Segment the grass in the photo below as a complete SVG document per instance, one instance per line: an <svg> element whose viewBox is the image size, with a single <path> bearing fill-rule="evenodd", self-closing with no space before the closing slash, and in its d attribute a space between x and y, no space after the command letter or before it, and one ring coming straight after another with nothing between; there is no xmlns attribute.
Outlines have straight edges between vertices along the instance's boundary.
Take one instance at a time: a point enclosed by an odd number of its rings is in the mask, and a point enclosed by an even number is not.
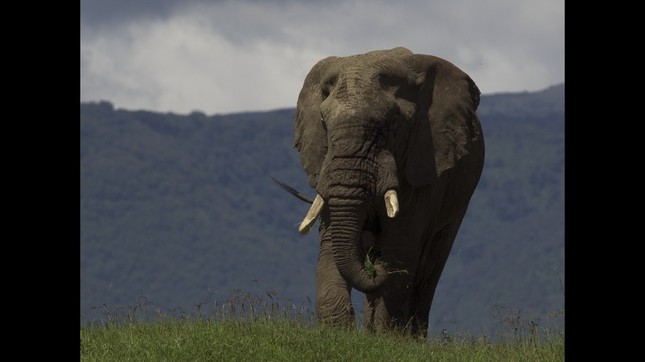
<svg viewBox="0 0 645 362"><path fill-rule="evenodd" d="M214 305L206 316L198 305L193 316L169 317L140 305L120 314L108 313L103 321L91 323L80 328L80 361L431 361L564 361L564 332L538 331L524 326L516 320L509 327L509 334L493 343L483 337L453 336L446 333L439 337L428 339L414 339L397 332L377 333L318 325L309 309L294 306L280 307L268 292L269 301L264 301L246 294L239 294L220 305Z"/></svg>
<svg viewBox="0 0 645 362"><path fill-rule="evenodd" d="M491 344L481 340L464 340L447 342L442 340L423 341L411 339L396 333L378 334L294 323L287 320L265 321L190 321L186 320L149 323L133 323L105 328L81 328L81 361L88 361L394 361L560 361L564 359L564 342L562 336L555 336L550 340L539 343L516 342Z"/></svg>
<svg viewBox="0 0 645 362"><path fill-rule="evenodd" d="M387 271L388 274L397 273L408 273L407 270L402 269L392 270L388 270L389 265L382 260L378 258L379 254L378 250L374 247L370 247L367 252L365 259L363 263L363 268L370 277L375 278L377 271L377 266L380 266Z"/></svg>
<svg viewBox="0 0 645 362"><path fill-rule="evenodd" d="M376 266L380 264L383 268L387 268L387 263L377 259L377 254L374 248L370 246L370 248L366 254L365 260L363 264L363 268L367 274L371 276L372 278L376 276Z"/></svg>

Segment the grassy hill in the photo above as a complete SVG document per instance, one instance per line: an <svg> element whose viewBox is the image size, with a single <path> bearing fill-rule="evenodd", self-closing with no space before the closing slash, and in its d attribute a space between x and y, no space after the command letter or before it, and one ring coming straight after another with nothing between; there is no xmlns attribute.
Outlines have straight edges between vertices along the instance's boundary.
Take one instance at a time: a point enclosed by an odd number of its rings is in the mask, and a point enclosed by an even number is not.
<svg viewBox="0 0 645 362"><path fill-rule="evenodd" d="M125 310L142 303L179 316L193 313L198 305L212 305L243 295L270 298L286 305L311 305L315 298L315 270L318 248L317 233L299 236L296 226L309 207L272 184L271 175L313 197L293 146L294 109L210 116L197 112L186 115L115 109L109 102L80 104L81 192L81 323L106 317L106 311ZM431 313L431 334L445 329L451 331L486 332L504 320L526 315L540 323L562 323L561 313L564 304L564 84L540 92L482 95L479 112L487 144L485 170L440 282ZM359 311L362 300L356 295Z"/></svg>

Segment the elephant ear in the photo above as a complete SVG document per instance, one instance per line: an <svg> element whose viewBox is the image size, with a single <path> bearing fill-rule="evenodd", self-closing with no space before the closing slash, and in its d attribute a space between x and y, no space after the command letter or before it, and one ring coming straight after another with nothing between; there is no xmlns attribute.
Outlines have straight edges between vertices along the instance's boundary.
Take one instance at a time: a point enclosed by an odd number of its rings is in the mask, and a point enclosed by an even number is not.
<svg viewBox="0 0 645 362"><path fill-rule="evenodd" d="M471 142L479 138L481 132L476 110L479 104L480 91L468 75L446 60L430 55L414 54L413 59L413 67L419 77L417 82L419 86L417 116L416 125L410 137L409 151L405 166L404 173L407 180L412 186L419 186L431 183L443 174L443 172L454 167L460 159L469 153Z"/></svg>
<svg viewBox="0 0 645 362"><path fill-rule="evenodd" d="M323 128L321 118L320 105L323 99L321 84L324 71L327 67L337 57L328 57L315 64L306 77L298 98L296 110L295 133L294 147L299 151L302 165L308 176L308 182L311 187L316 187L319 174L328 149L326 132Z"/></svg>

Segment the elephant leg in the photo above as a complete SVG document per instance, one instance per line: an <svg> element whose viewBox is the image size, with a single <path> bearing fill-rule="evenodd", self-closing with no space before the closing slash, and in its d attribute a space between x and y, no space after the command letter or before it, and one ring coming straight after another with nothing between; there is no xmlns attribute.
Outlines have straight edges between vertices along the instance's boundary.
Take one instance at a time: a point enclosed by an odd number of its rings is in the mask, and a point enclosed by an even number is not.
<svg viewBox="0 0 645 362"><path fill-rule="evenodd" d="M364 318L364 323L367 330L376 332L390 330L408 331L409 327L408 323L410 319L409 308L409 302L412 290L413 275L406 270L393 268L382 290L376 293L366 295L365 301Z"/></svg>
<svg viewBox="0 0 645 362"><path fill-rule="evenodd" d="M436 287L450 252L456 229L451 223L425 239L424 247L413 262L409 259L406 265L415 266L406 272L389 279L382 293L366 295L365 319L368 329L374 331L397 329L418 337L425 338L427 334L429 322L429 314Z"/></svg>
<svg viewBox="0 0 645 362"><path fill-rule="evenodd" d="M388 320L387 314L385 310L382 306L382 296L379 294L366 294L364 303L363 322L365 329L371 332L382 331L380 330L386 329L383 321Z"/></svg>
<svg viewBox="0 0 645 362"><path fill-rule="evenodd" d="M461 223L465 214L465 207L464 211L449 223L432 235L426 246L419 263L417 275L413 283L412 292L410 300L411 326L413 334L426 337L429 325L429 316L435 291L448 258Z"/></svg>
<svg viewBox="0 0 645 362"><path fill-rule="evenodd" d="M413 253L403 254L398 246L392 249L382 248L379 259L388 265L388 277L382 289L375 293L369 293L365 295L363 322L366 330L374 332L393 330L406 331L410 317L409 312L409 298L412 292L413 274L409 272ZM377 244L373 234L369 232L363 232L363 243L366 250ZM410 234L405 231L398 231L396 236L410 239ZM397 242L402 241L397 238Z"/></svg>
<svg viewBox="0 0 645 362"><path fill-rule="evenodd" d="M448 258L458 230L465 214L465 209L440 229L427 229L420 233L415 233L412 228L400 228L397 232L398 238L395 243L388 243L382 250L382 257L390 266L391 275L381 292L374 294L366 295L365 311L364 318L366 328L373 331L397 329L418 337L426 338L429 324L429 314L436 287Z"/></svg>
<svg viewBox="0 0 645 362"><path fill-rule="evenodd" d="M391 330L410 331L410 321L413 316L410 312L410 305L420 252L423 246L422 242L424 233L430 234L426 227L419 227L420 222L414 211L409 208L407 214L405 211L394 220L380 220L384 227L377 242L380 252L380 260L386 263L389 275L382 289L375 293L366 295L364 315L364 323L367 329L372 331ZM430 192L407 196L412 199L421 201L431 196Z"/></svg>
<svg viewBox="0 0 645 362"><path fill-rule="evenodd" d="M330 232L322 232L320 253L318 260L316 278L317 287L316 304L316 308L318 319L321 323L341 326L345 326L353 328L355 324L354 310L351 300L351 287L340 274L335 263L331 243Z"/></svg>

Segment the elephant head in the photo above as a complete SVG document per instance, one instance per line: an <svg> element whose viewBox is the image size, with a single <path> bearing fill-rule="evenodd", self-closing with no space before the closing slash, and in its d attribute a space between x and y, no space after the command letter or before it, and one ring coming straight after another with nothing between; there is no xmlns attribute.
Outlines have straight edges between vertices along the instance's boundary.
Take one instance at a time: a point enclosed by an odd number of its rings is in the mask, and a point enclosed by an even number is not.
<svg viewBox="0 0 645 362"><path fill-rule="evenodd" d="M414 54L404 47L345 57L328 57L316 63L306 77L297 102L295 129L295 147L299 152L310 185L317 190L317 196L299 228L301 233L307 232L323 209L328 208L334 259L338 270L353 288L363 292L377 291L387 278L387 270L378 264L375 272L364 270L365 252L361 246L361 234L369 215L376 214L396 218L400 210L397 194L403 187L414 187L432 184L469 152L469 142L479 136L479 121L475 114L479 101L479 90L470 77L448 61L431 55Z"/></svg>

